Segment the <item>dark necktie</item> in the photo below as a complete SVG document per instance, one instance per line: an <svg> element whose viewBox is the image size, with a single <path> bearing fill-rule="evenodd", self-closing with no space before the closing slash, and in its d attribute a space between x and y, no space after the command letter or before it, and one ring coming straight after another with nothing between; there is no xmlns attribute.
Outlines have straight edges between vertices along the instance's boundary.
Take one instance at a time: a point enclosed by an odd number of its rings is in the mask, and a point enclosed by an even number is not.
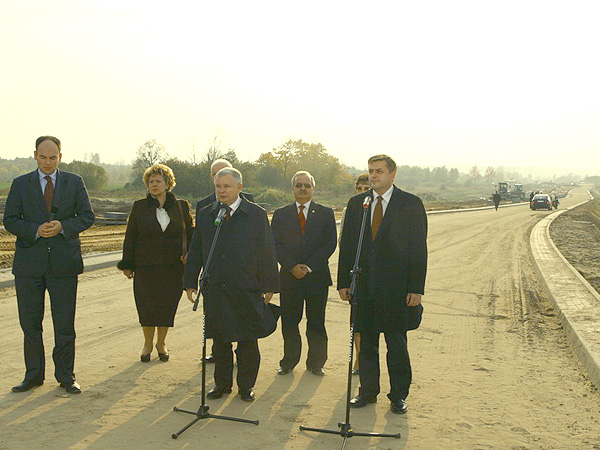
<svg viewBox="0 0 600 450"><path fill-rule="evenodd" d="M47 183L44 190L44 195L47 211L49 213L50 213L52 206L54 193L55 191L51 176L46 176L44 177L47 181Z"/></svg>
<svg viewBox="0 0 600 450"><path fill-rule="evenodd" d="M305 207L304 205L300 205L299 207L299 211L298 216L299 217L301 234L304 235L305 233L305 231L306 219L304 214L303 211Z"/></svg>
<svg viewBox="0 0 600 450"><path fill-rule="evenodd" d="M232 208L228 205L224 205L226 209L226 214L224 218L226 222L227 221L230 220L231 216L231 214Z"/></svg>
<svg viewBox="0 0 600 450"><path fill-rule="evenodd" d="M372 221L372 228L371 232L372 236L372 240L375 240L383 218L382 196L378 196L376 204L374 210Z"/></svg>

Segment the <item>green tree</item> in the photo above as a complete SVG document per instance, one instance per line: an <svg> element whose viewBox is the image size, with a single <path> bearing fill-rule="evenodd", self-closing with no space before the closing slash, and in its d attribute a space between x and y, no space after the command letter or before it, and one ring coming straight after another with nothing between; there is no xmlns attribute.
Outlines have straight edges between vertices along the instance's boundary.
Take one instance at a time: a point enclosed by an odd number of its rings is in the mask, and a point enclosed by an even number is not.
<svg viewBox="0 0 600 450"><path fill-rule="evenodd" d="M87 188L91 190L97 190L102 188L108 180L108 176L105 169L102 167L93 163L89 162L75 160L70 163L60 163L60 169L78 174L83 178Z"/></svg>

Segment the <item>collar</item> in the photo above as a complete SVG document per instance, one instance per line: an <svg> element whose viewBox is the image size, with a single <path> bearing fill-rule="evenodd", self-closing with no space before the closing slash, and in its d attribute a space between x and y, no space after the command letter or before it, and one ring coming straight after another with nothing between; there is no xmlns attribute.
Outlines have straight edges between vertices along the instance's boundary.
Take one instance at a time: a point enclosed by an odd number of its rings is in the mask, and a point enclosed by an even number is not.
<svg viewBox="0 0 600 450"><path fill-rule="evenodd" d="M299 212L299 208L300 206L304 206L305 207L303 211L305 215L307 215L310 208L310 207L312 200L309 200L303 205L296 201L295 203L296 207L296 211Z"/></svg>
<svg viewBox="0 0 600 450"><path fill-rule="evenodd" d="M54 185L56 185L56 181L57 175L58 170L55 170L52 174L48 175L44 174L38 167L37 171L40 182L45 179L46 176L50 176L52 180Z"/></svg>
<svg viewBox="0 0 600 450"><path fill-rule="evenodd" d="M170 208L176 201L175 195L172 192L168 191L166 193L166 199L164 204L163 207L165 210ZM159 202L149 193L148 193L146 198L150 205L151 205L157 208L159 207Z"/></svg>
<svg viewBox="0 0 600 450"><path fill-rule="evenodd" d="M392 185L382 196L382 200L386 202L386 204L389 203L390 200L394 190L394 186L392 183ZM373 193L373 199L376 200L379 195L374 190Z"/></svg>
<svg viewBox="0 0 600 450"><path fill-rule="evenodd" d="M242 201L242 200L241 196L238 196L237 200L229 206L231 208L230 215L233 215L240 205Z"/></svg>

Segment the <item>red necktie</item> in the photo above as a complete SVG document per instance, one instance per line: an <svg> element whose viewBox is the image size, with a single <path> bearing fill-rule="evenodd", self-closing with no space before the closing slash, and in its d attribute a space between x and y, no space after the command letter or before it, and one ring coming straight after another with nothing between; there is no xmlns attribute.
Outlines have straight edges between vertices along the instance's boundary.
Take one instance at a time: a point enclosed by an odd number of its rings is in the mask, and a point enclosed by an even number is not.
<svg viewBox="0 0 600 450"><path fill-rule="evenodd" d="M377 202L374 208L372 223L372 240L375 240L377 234L381 224L383 216L382 196L377 196Z"/></svg>
<svg viewBox="0 0 600 450"><path fill-rule="evenodd" d="M304 205L300 205L299 207L299 211L298 216L299 217L301 234L304 235L305 233L305 231L306 219L304 215L303 210L305 206Z"/></svg>
<svg viewBox="0 0 600 450"><path fill-rule="evenodd" d="M44 177L47 181L47 183L44 190L44 195L46 206L48 213L50 213L52 206L53 198L55 190L53 184L52 179L49 175Z"/></svg>

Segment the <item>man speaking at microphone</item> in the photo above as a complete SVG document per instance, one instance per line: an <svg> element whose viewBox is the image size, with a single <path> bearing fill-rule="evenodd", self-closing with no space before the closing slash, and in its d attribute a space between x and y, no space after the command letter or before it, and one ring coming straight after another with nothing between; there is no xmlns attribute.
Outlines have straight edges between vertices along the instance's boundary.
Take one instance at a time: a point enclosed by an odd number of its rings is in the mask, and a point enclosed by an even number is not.
<svg viewBox="0 0 600 450"><path fill-rule="evenodd" d="M206 318L206 337L214 339L215 386L206 396L210 399L217 399L232 391L233 379L233 362L232 343L237 342L236 356L238 364L237 383L241 400L254 401L254 387L260 364L260 356L257 339L267 336L275 331L276 323L268 304L274 292L278 292L279 285L275 245L265 210L240 195L242 191L242 175L237 169L225 167L214 176L216 201L199 210L184 275L184 285L189 301L194 302L197 292L199 271L204 267L208 275L208 285L203 293ZM209 267L205 267L217 226L222 226Z"/></svg>
<svg viewBox="0 0 600 450"><path fill-rule="evenodd" d="M396 165L392 158L386 155L375 155L368 160L369 180L372 190L354 197L349 201L341 237L338 276L338 289L342 300L350 300L351 271L355 261L363 214L366 210L367 218L360 260L361 271L355 295L357 310L355 321L355 331L361 333L361 345L359 357L360 371L360 387L358 396L350 401L350 407L359 408L375 402L380 391L379 378L379 335L383 332L387 346L387 362L390 384L391 411L398 414L407 413L407 406L405 400L408 396L412 375L407 345L407 331L419 327L422 315L421 296L423 296L427 264L427 217L420 198L396 188L393 183L396 173Z"/></svg>
<svg viewBox="0 0 600 450"><path fill-rule="evenodd" d="M95 218L83 180L80 176L58 170L58 165L61 159L61 141L54 136L42 136L36 140L34 156L39 169L14 180L7 198L4 216L5 229L17 236L13 268L20 324L24 334L25 377L22 383L12 388L13 392L24 392L43 384L45 373L45 362L42 329L45 290L49 292L54 329L55 346L52 354L55 366L55 378L68 393L77 394L82 391L74 375L75 335L74 325L77 283L77 277L83 270L79 233L90 227Z"/></svg>

